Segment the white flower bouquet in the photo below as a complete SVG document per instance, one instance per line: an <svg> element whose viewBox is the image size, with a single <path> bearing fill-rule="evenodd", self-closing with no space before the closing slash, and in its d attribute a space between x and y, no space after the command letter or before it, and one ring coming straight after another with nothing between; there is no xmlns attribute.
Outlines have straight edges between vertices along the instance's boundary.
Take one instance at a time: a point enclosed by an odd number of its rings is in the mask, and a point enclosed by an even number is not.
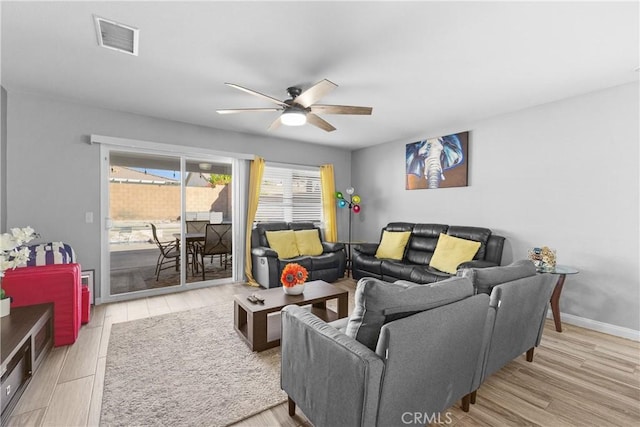
<svg viewBox="0 0 640 427"><path fill-rule="evenodd" d="M26 264L29 258L29 251L28 247L24 245L39 236L35 232L33 228L28 226L23 228L12 228L9 233L0 234L0 280L4 275L5 271Z"/></svg>

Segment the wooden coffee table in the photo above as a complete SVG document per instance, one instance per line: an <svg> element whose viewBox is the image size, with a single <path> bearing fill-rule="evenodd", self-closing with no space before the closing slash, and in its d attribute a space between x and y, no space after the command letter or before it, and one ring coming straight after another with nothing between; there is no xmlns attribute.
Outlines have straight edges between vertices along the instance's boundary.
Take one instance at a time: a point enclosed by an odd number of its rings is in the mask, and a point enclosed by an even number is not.
<svg viewBox="0 0 640 427"><path fill-rule="evenodd" d="M285 294L282 288L275 288L252 292L264 299L264 304L254 304L247 300L247 296L252 293L234 295L234 327L239 334L253 351L262 351L280 345L280 311L284 306L294 304L300 306L311 305L311 312L327 322L348 316L348 292L336 286L327 283L321 280L306 283L303 295L291 295ZM337 313L326 307L326 302L333 299L337 299Z"/></svg>

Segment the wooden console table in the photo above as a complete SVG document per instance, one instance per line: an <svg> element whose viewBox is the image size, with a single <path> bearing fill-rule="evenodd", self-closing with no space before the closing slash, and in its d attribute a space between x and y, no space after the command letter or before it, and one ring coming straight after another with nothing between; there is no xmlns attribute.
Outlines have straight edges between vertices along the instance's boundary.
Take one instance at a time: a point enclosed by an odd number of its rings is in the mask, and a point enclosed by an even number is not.
<svg viewBox="0 0 640 427"><path fill-rule="evenodd" d="M0 364L1 385L0 396L2 412L1 419L3 425L26 387L35 371L44 359L52 346L53 338L52 322L53 310L53 304L42 304L16 308L12 308L10 315L1 318L1 340L2 344Z"/></svg>

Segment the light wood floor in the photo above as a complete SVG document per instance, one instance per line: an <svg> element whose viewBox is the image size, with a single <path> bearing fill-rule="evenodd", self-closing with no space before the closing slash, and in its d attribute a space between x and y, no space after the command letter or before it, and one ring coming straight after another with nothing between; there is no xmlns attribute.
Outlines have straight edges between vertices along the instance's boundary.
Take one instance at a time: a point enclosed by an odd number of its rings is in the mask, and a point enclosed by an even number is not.
<svg viewBox="0 0 640 427"><path fill-rule="evenodd" d="M479 390L477 402L468 413L461 412L458 404L441 415L441 423L458 426L496 426L500 425L583 426L640 425L640 343L603 334L566 324L562 333L556 333L552 321L548 321L540 348L536 349L533 363L525 362L524 356L506 366L486 381ZM224 296L247 291L247 286L230 284L186 292L94 307L90 324L82 326L77 342L73 345L53 349L34 376L8 421L9 426L99 426L107 345L112 324L162 314L206 306ZM289 417L285 403L240 422L236 426L310 426L298 408L295 418ZM353 292L356 282L345 278L339 285Z"/></svg>

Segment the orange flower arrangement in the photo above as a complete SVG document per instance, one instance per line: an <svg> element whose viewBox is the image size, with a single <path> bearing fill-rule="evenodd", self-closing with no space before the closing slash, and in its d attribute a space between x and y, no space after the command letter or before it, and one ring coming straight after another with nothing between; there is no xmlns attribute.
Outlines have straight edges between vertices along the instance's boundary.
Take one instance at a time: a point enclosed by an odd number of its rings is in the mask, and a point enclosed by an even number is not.
<svg viewBox="0 0 640 427"><path fill-rule="evenodd" d="M302 266L296 263L289 263L284 267L281 277L281 281L284 287L293 287L299 284L304 284L308 276L307 270Z"/></svg>

